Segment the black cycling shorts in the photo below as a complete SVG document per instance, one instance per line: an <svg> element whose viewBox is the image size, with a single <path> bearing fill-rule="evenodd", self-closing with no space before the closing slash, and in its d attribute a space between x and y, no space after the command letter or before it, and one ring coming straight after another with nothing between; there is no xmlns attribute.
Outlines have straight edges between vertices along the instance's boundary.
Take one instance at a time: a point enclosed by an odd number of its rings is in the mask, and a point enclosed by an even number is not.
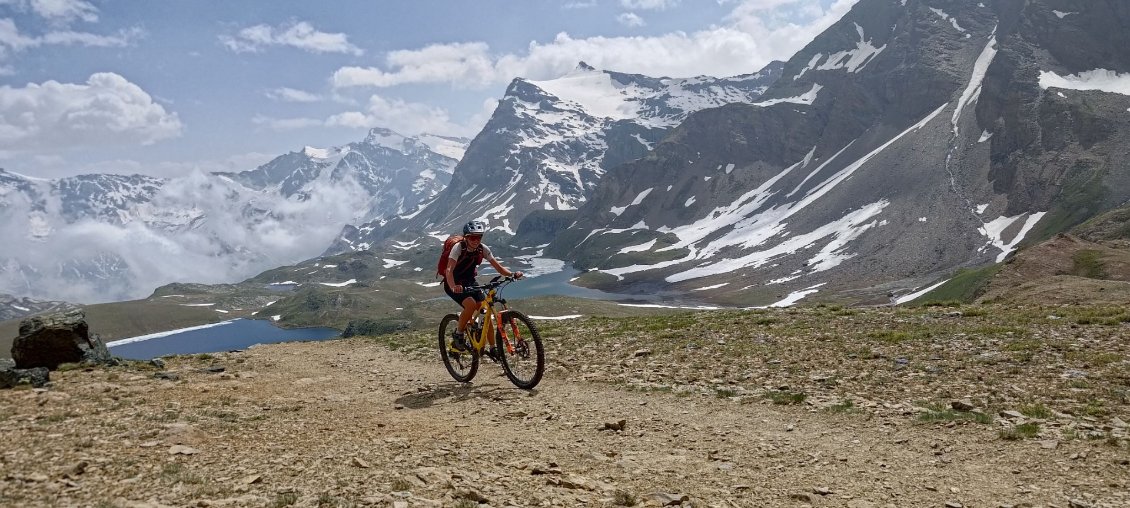
<svg viewBox="0 0 1130 508"><path fill-rule="evenodd" d="M486 297L485 293L481 290L464 291L463 293L455 293L447 284L445 280L443 284L445 293L460 306L464 305L462 301L468 297L474 298L475 301L480 303L484 301ZM458 284L463 286L470 285L477 285L476 281L467 281L467 284Z"/></svg>

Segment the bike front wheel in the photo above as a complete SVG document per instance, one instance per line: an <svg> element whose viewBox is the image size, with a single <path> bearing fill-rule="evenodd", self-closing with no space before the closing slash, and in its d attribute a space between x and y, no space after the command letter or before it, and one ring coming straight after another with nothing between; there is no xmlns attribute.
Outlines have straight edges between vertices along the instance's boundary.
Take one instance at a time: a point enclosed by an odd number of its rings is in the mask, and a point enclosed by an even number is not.
<svg viewBox="0 0 1130 508"><path fill-rule="evenodd" d="M446 368L452 378L459 382L464 383L470 382L476 374L479 366L480 360L479 356L470 351L464 352L458 352L451 347L451 336L458 326L458 314L447 314L441 321L438 332L438 345L441 357Z"/></svg>
<svg viewBox="0 0 1130 508"><path fill-rule="evenodd" d="M512 383L521 389L532 389L539 383L544 373L545 365L545 358L543 344L538 330L530 318L522 313L514 310L505 310L500 315L500 323L501 333L496 333L496 346L505 374Z"/></svg>

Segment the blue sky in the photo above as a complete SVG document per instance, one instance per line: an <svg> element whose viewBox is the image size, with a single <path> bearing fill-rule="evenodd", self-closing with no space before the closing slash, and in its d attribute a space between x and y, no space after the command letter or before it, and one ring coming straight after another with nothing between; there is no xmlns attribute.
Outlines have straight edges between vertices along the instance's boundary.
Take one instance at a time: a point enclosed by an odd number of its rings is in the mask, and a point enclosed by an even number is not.
<svg viewBox="0 0 1130 508"><path fill-rule="evenodd" d="M387 127L408 135L424 132L474 137L513 77L543 80L562 75L582 60L597 68L657 76L730 75L754 72L773 59L787 59L848 10L856 0L576 0L554 1L449 0L300 2L296 1L0 0L0 168L32 176L53 177L93 172L174 176L194 171L238 171L251 169L275 156L307 146L338 146L362 139L368 127Z"/></svg>

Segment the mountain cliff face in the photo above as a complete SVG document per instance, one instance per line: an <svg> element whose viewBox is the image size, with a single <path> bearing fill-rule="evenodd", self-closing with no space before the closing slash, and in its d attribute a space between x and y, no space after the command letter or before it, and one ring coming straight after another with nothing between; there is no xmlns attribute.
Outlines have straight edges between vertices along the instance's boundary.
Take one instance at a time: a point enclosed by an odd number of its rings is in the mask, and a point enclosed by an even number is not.
<svg viewBox="0 0 1130 508"><path fill-rule="evenodd" d="M0 291L44 299L96 302L141 297L157 286L173 281L224 282L244 278L268 268L317 255L345 225L411 211L445 187L467 140L431 136L405 137L384 129L373 129L363 141L329 149L308 148L281 156L256 169L240 173L197 173L172 179L104 174L86 175L51 180L28 177L0 170L0 229L11 246L0 254Z"/></svg>
<svg viewBox="0 0 1130 508"><path fill-rule="evenodd" d="M329 253L366 248L376 240L402 232L451 232L472 218L486 218L492 229L514 235L520 222L534 210L573 210L585 202L609 168L640 157L689 114L702 109L737 102L752 102L780 76L779 61L756 74L721 79L705 77L682 79L659 78L597 70L582 63L571 74L549 81L514 80L486 126L467 148L467 152L454 171L449 186L419 212L355 228L347 227Z"/></svg>
<svg viewBox="0 0 1130 508"><path fill-rule="evenodd" d="M720 301L762 304L795 300L821 291L859 302L884 302L963 267L1002 260L1026 239L1045 237L1130 199L1130 53L1130 3L1110 1L954 1L864 0L785 64L782 75L755 104L733 104L694 113L645 157L609 170L577 213L575 223L546 250L591 272L581 279L590 285L626 292L665 290L690 291Z"/></svg>

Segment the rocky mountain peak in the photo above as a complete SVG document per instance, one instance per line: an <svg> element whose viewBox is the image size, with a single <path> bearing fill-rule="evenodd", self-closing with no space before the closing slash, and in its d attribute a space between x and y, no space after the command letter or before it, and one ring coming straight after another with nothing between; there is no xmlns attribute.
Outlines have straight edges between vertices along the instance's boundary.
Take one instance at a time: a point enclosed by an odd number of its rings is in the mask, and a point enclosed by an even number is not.
<svg viewBox="0 0 1130 508"><path fill-rule="evenodd" d="M450 185L419 213L386 222L382 221L347 230L328 252L339 252L373 244L381 238L411 230L416 235L449 230L471 218L485 218L493 229L514 235L518 224L533 210L572 210L583 204L609 168L643 156L675 125L693 111L736 102L753 102L780 73L776 69L737 78L661 78L599 70L582 62L572 71L554 80L513 79L494 113L454 170Z"/></svg>

